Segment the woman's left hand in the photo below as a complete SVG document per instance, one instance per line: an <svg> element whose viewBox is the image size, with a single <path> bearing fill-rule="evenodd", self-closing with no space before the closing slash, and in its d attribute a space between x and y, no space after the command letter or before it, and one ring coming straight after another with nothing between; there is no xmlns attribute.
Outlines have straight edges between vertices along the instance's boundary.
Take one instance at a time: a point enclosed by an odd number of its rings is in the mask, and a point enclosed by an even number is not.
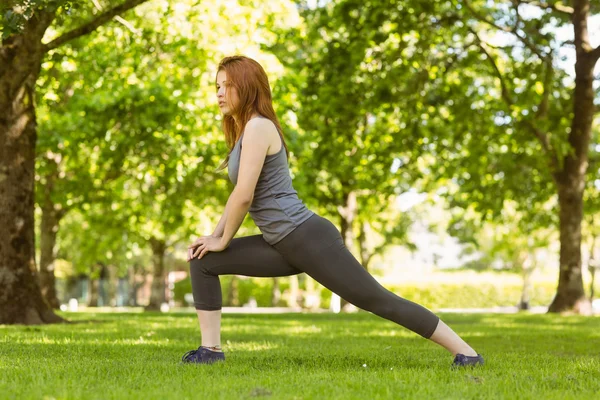
<svg viewBox="0 0 600 400"><path fill-rule="evenodd" d="M202 236L197 239L192 245L188 247L188 262L196 257L200 259L209 251L216 252L220 252L224 250L228 245L223 242L221 237L207 236Z"/></svg>

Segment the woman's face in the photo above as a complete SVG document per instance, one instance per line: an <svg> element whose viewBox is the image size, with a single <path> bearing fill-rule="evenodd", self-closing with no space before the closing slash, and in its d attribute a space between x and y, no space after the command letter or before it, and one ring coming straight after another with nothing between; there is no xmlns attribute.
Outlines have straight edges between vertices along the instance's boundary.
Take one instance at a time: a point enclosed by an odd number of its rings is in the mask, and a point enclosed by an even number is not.
<svg viewBox="0 0 600 400"><path fill-rule="evenodd" d="M236 88L227 81L227 75L226 71L222 70L218 72L217 77L216 87L217 91L217 96L219 107L221 111L224 115L230 115L235 107L239 102L239 97Z"/></svg>

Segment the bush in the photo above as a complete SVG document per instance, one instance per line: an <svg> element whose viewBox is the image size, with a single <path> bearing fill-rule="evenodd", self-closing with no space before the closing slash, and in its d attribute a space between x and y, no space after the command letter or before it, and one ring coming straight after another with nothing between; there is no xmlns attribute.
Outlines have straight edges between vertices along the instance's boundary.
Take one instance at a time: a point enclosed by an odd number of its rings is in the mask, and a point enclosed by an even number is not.
<svg viewBox="0 0 600 400"><path fill-rule="evenodd" d="M255 298L259 307L270 307L272 300L273 280L269 278L238 278L238 294L239 306L248 303L251 297ZM191 279L185 279L176 283L174 289L174 301L187 306L184 299L185 293L192 293ZM220 276L223 302L223 306L231 306L228 301L231 282L233 275ZM279 283L280 291L283 292L289 289L289 280L282 279ZM274 306L287 306L286 302Z"/></svg>
<svg viewBox="0 0 600 400"><path fill-rule="evenodd" d="M412 286L403 286L387 287L393 292L412 301L431 309L448 308L488 308L500 306L514 306L520 303L522 286L511 284L466 284L462 285L438 283L434 285ZM549 305L554 295L556 286L546 283L534 284L530 299L530 306Z"/></svg>
<svg viewBox="0 0 600 400"><path fill-rule="evenodd" d="M488 308L500 306L513 306L518 304L520 300L522 287L513 283L503 283L466 283L462 284L452 283L442 283L420 284L385 286L390 290L400 296L431 309L448 308ZM239 305L245 304L249 301L250 297L254 297L259 307L267 307L272 306L271 301L273 280L268 278L238 278ZM530 306L549 305L555 293L556 285L548 282L534 284L530 299ZM175 301L185 305L184 294L192 292L190 279L185 279L175 284ZM227 301L232 276L222 276L221 281L224 306L230 306ZM327 308L331 298L331 292L323 287L320 292L321 308ZM279 288L283 292L289 289L289 279L281 279ZM304 280L300 279L300 290L304 289ZM280 306L288 306L284 301Z"/></svg>

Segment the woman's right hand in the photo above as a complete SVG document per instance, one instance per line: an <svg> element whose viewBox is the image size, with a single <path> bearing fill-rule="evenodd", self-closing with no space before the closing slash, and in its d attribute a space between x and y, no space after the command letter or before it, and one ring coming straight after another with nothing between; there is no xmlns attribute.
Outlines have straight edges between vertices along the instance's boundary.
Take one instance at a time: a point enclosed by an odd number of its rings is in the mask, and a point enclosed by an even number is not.
<svg viewBox="0 0 600 400"><path fill-rule="evenodd" d="M202 238L212 237L217 238L217 236L213 234L210 235L206 236L202 236L198 238L189 246L188 247L187 258L187 262L191 261L193 257L193 254L198 246L202 243Z"/></svg>

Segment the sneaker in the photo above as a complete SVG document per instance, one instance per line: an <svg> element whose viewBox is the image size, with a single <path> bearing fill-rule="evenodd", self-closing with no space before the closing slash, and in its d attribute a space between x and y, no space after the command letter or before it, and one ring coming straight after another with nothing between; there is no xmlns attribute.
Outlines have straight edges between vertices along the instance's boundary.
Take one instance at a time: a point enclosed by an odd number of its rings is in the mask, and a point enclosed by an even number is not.
<svg viewBox="0 0 600 400"><path fill-rule="evenodd" d="M200 346L197 350L193 350L189 351L182 356L182 363L187 363L210 364L216 362L225 360L225 356L223 352L217 352L209 350L207 348Z"/></svg>
<svg viewBox="0 0 600 400"><path fill-rule="evenodd" d="M479 354L476 356L466 356L462 354L457 354L454 359L453 363L453 367L461 367L470 366L483 365L484 361L483 357Z"/></svg>

